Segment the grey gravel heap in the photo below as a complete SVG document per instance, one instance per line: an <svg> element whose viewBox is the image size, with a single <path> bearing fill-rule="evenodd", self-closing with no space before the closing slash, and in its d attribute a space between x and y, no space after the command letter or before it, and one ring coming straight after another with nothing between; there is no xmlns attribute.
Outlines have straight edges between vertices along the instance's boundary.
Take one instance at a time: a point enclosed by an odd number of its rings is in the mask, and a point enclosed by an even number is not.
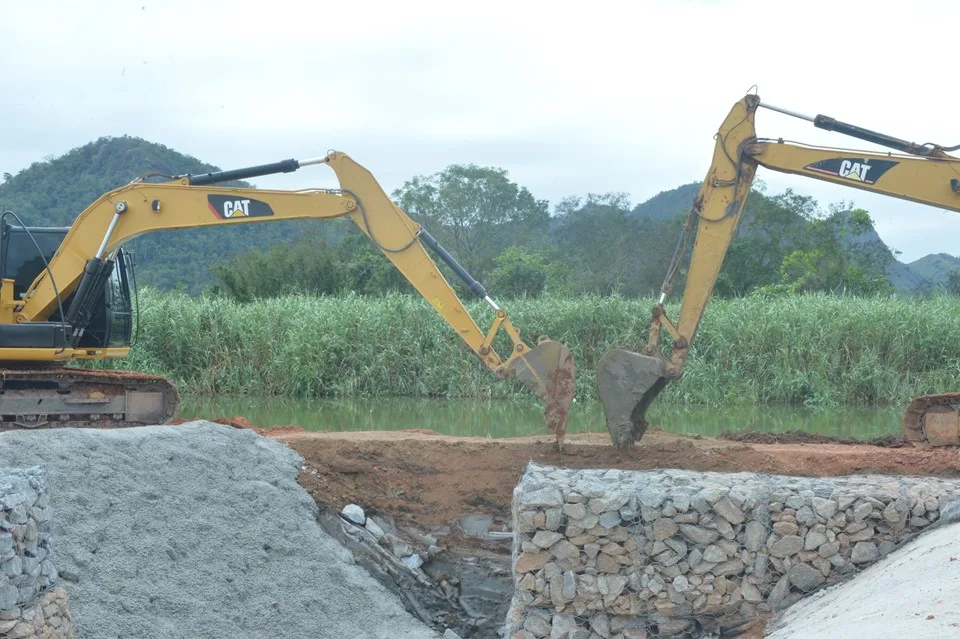
<svg viewBox="0 0 960 639"><path fill-rule="evenodd" d="M727 474L671 470L639 471L562 469L531 464L513 493L515 592L504 630L510 639L643 639L655 637L702 637L765 611L776 610L889 554L898 544L937 521L943 508L960 497L960 480L860 475L847 478L804 478L747 473Z"/></svg>
<svg viewBox="0 0 960 639"><path fill-rule="evenodd" d="M53 553L50 498L46 491L44 472L38 466L24 469L0 469L0 636L11 639L27 637L73 637L74 633L64 590L58 587L59 576L56 570Z"/></svg>
<svg viewBox="0 0 960 639"><path fill-rule="evenodd" d="M291 448L252 432L202 421L181 425L110 430L80 429L0 433L0 465L23 467L38 465L44 469L55 516L57 567L70 600L70 611L79 637L89 638L146 637L153 639L288 637L334 638L347 637L434 639L440 636L406 612L400 600L356 564L354 557L318 526L316 503L297 481L303 461Z"/></svg>

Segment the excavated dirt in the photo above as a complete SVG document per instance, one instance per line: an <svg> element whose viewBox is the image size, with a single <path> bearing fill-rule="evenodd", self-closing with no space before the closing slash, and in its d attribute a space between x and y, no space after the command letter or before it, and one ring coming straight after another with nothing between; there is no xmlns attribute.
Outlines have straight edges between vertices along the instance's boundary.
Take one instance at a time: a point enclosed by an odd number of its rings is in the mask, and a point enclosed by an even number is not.
<svg viewBox="0 0 960 639"><path fill-rule="evenodd" d="M563 453L558 452L550 436L497 439L444 436L425 430L319 433L288 429L257 429L292 446L305 460L307 467L301 474L301 482L317 501L335 509L352 502L425 524L447 526L467 514L476 512L508 518L512 493L528 461L574 468L600 467L629 469L676 468L703 471L736 472L747 471L804 476L829 476L866 473L960 477L960 450L851 443L750 443L713 438L682 436L651 429L632 450L613 450L605 433L569 435Z"/></svg>

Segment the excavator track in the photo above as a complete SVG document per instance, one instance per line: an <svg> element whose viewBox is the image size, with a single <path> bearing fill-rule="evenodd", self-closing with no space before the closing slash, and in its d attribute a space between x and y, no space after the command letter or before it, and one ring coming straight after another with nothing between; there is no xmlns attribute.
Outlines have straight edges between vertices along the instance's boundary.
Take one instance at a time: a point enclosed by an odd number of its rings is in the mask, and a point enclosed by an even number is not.
<svg viewBox="0 0 960 639"><path fill-rule="evenodd" d="M908 406L905 412L902 424L905 437L910 441L923 443L935 446L960 446L960 397L960 393L945 393L920 396L914 399Z"/></svg>
<svg viewBox="0 0 960 639"><path fill-rule="evenodd" d="M100 428L124 428L168 423L175 415L180 403L179 391L166 378L130 371L95 370L60 367L0 369L0 431L95 427Z"/></svg>

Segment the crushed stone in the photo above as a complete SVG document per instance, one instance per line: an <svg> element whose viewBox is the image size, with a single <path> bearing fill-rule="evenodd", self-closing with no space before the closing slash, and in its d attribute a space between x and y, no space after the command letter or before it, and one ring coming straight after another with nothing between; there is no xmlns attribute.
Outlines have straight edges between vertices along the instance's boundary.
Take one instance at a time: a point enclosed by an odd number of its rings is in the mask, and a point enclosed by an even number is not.
<svg viewBox="0 0 960 639"><path fill-rule="evenodd" d="M0 467L42 466L46 472L55 525L53 544L79 637L151 637L159 639L195 637L308 637L435 638L440 636L405 611L398 598L355 563L351 554L317 525L315 502L296 481L303 460L288 447L247 430L200 421L177 426L155 426L121 430L69 429L0 433Z"/></svg>

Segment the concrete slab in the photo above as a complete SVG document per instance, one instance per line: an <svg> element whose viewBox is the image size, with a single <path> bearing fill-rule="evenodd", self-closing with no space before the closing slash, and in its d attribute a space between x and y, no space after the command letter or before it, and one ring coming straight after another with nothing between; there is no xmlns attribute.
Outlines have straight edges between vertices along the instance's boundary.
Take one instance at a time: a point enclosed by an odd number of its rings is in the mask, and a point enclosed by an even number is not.
<svg viewBox="0 0 960 639"><path fill-rule="evenodd" d="M772 639L848 639L852 637L930 639L960 636L960 524L952 523L923 534L850 580L804 599L788 609L768 625L766 636Z"/></svg>

